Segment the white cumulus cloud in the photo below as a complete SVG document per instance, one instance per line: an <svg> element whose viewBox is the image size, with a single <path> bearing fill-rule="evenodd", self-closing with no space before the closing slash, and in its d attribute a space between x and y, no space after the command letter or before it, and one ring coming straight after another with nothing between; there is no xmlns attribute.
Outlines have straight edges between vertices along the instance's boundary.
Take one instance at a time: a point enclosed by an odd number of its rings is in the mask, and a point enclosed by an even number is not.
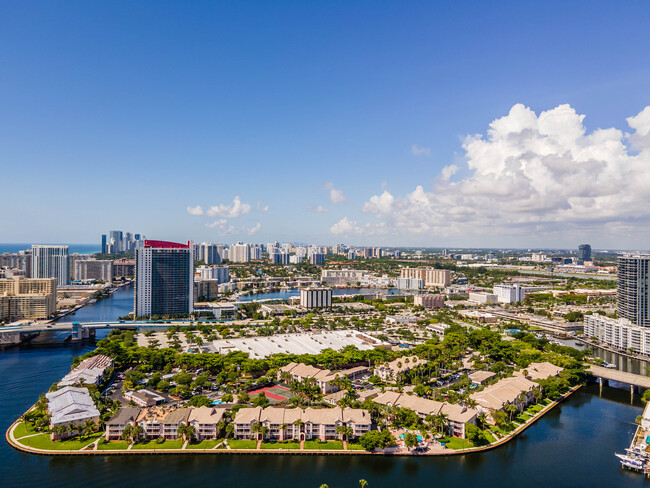
<svg viewBox="0 0 650 488"><path fill-rule="evenodd" d="M261 224L258 222L256 225L249 229L248 228L248 233L249 235L253 235L258 232L261 228Z"/></svg>
<svg viewBox="0 0 650 488"><path fill-rule="evenodd" d="M251 205L247 203L242 203L240 197L236 195L231 205L220 204L218 205L209 207L206 213L209 216L227 218L236 218L242 215L248 214L251 210Z"/></svg>
<svg viewBox="0 0 650 488"><path fill-rule="evenodd" d="M326 213L329 211L328 208L325 207L321 205L316 205L318 206L309 206L309 210L312 212L317 213Z"/></svg>
<svg viewBox="0 0 650 488"><path fill-rule="evenodd" d="M323 188L329 190L329 198L332 204L344 203L347 200L344 196L342 191L335 188L333 183L329 182L325 184L324 183Z"/></svg>
<svg viewBox="0 0 650 488"><path fill-rule="evenodd" d="M188 206L186 208L187 212L191 215L199 216L203 214L203 209L201 205L194 206L196 207Z"/></svg>
<svg viewBox="0 0 650 488"><path fill-rule="evenodd" d="M333 234L337 235L346 234L359 233L361 229L357 224L356 221L349 220L346 216L343 219L331 226L330 231Z"/></svg>
<svg viewBox="0 0 650 488"><path fill-rule="evenodd" d="M430 148L420 146L414 143L411 147L411 151L413 155L418 156L424 155L426 156L430 156L431 152Z"/></svg>
<svg viewBox="0 0 650 488"><path fill-rule="evenodd" d="M485 134L467 136L463 144L465 168L454 164L445 167L430 189L418 184L410 194L394 195L385 190L379 195L374 195L361 207L364 212L374 215L376 221L363 224L344 219L332 226L331 233L343 233L370 226L395 235L466 236L470 235L509 236L535 232L539 235L592 231L596 233L629 232L633 229L644 230L650 222L650 143L650 106L627 120L631 133L625 133L615 128L587 130L584 124L585 116L577 113L570 105L561 105L538 114L518 103L504 116L493 121ZM468 175L454 182L449 179L462 168Z"/></svg>

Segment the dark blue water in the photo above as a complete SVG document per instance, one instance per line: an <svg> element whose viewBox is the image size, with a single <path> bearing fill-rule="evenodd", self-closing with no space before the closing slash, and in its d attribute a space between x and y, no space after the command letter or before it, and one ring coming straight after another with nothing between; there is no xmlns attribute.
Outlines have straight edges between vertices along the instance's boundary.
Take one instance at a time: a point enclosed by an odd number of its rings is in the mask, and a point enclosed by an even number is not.
<svg viewBox="0 0 650 488"><path fill-rule="evenodd" d="M31 249L32 244L56 244L69 245L69 253L71 254L75 253L84 254L92 254L101 252L101 244L79 244L57 243L51 243L35 242L33 243L0 243L0 254L5 253L16 253L22 250L27 250Z"/></svg>
<svg viewBox="0 0 650 488"><path fill-rule="evenodd" d="M643 476L621 470L613 453L628 446L634 431L634 418L643 411L637 395L631 405L629 391L605 388L601 398L595 385L580 390L559 407L553 410L516 440L498 449L484 453L444 458L397 458L374 456L275 456L214 454L186 456L43 457L19 453L4 442L0 442L0 487L44 486L61 487L167 486L176 488L187 486L248 487L319 487L323 482L334 488L357 488L359 479L366 479L371 487L469 486L490 487L518 486L529 487L590 487L645 486ZM93 349L90 343L64 345L55 341L15 348L0 354L0 427L3 431L37 399L38 395L69 371L72 358ZM114 297L85 308L88 320L115 318L131 310L131 290L119 290ZM105 316L108 312L117 314L112 317Z"/></svg>
<svg viewBox="0 0 650 488"><path fill-rule="evenodd" d="M335 296L347 295L368 294L394 295L404 293L404 290L391 289L369 288L334 288L331 293ZM240 301L251 301L267 299L277 299L288 300L290 297L299 295L299 288L293 288L291 289L265 293L261 293L245 296L238 299Z"/></svg>

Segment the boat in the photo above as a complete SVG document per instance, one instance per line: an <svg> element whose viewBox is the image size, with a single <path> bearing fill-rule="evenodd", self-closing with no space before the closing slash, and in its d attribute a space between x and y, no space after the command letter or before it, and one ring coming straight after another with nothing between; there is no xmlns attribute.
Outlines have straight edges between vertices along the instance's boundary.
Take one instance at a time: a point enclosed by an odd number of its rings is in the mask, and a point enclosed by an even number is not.
<svg viewBox="0 0 650 488"><path fill-rule="evenodd" d="M631 457L627 455L615 453L615 456L619 458L622 465L631 469L640 470L644 468L644 464L643 461L637 458Z"/></svg>

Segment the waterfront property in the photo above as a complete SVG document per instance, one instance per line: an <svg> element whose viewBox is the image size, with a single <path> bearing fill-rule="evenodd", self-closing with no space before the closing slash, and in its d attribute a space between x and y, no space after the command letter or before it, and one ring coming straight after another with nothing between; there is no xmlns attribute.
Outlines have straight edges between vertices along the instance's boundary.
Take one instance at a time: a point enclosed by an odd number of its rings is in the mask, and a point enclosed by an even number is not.
<svg viewBox="0 0 650 488"><path fill-rule="evenodd" d="M540 386L519 373L517 373L512 377L505 378L492 385L488 386L483 390L472 394L470 398L476 402L478 410L485 413L502 410L506 404L514 404L520 412L533 398L533 390Z"/></svg>
<svg viewBox="0 0 650 488"><path fill-rule="evenodd" d="M99 419L100 413L96 407L94 402L86 388L79 388L67 386L58 390L46 393L46 398L48 402L48 412L50 415L51 440L55 440L65 438L78 434L78 430L71 429L70 426L79 426L90 420L96 423Z"/></svg>
<svg viewBox="0 0 650 488"><path fill-rule="evenodd" d="M410 395L392 391L387 391L373 400L376 403L391 407L397 407L410 409L423 419L429 416L434 416L443 414L446 418L448 423L448 434L461 438L466 438L466 425L475 423L479 412L477 410L460 405L440 402L419 397L415 395Z"/></svg>
<svg viewBox="0 0 650 488"><path fill-rule="evenodd" d="M139 408L131 407L124 407L106 423L106 439L111 440L118 440L122 439L122 434L127 425L135 426L141 411Z"/></svg>
<svg viewBox="0 0 650 488"><path fill-rule="evenodd" d="M103 355L97 355L83 361L75 368L66 375L58 384L60 387L67 386L71 386L76 384L99 385L104 377L105 371L113 366L113 360L107 356Z"/></svg>
<svg viewBox="0 0 650 488"><path fill-rule="evenodd" d="M234 434L236 439L254 439L261 438L280 441L289 440L303 441L313 439L319 439L323 441L339 439L340 435L337 431L337 427L347 427L351 429L350 438L357 438L370 430L372 426L372 421L368 410L336 407L329 409L317 409L313 408L299 409L267 407L267 408L256 407L254 408L244 408L237 411L234 420ZM264 427L266 431L262 432L259 427Z"/></svg>

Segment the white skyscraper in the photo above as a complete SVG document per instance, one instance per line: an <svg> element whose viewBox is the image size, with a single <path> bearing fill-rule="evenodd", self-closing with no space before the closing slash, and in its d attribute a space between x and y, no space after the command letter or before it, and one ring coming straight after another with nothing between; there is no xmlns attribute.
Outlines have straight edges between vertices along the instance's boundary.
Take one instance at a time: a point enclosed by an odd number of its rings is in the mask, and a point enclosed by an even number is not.
<svg viewBox="0 0 650 488"><path fill-rule="evenodd" d="M68 285L70 282L69 257L69 247L66 245L32 245L32 278L57 278L58 285Z"/></svg>
<svg viewBox="0 0 650 488"><path fill-rule="evenodd" d="M229 251L229 260L233 262L250 262L251 258L250 249L250 244L245 244L240 241L236 244L231 245Z"/></svg>

